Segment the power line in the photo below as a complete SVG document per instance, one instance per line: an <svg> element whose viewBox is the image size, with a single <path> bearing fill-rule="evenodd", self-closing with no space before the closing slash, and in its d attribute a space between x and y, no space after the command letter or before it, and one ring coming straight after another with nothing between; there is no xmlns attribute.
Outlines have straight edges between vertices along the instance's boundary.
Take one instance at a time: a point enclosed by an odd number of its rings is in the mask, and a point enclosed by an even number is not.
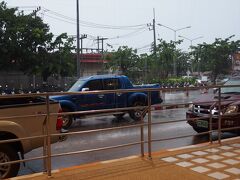
<svg viewBox="0 0 240 180"><path fill-rule="evenodd" d="M76 22L71 21L63 19L60 18L62 17L56 17L49 15L46 14L47 11L45 11L44 16L46 16L53 19L68 23L74 25L76 25ZM114 27L110 28L112 27L101 27L89 25L81 24L80 22L81 26L92 28L108 29L122 29L120 28ZM138 28L137 31L139 31L139 29L142 29L146 27L141 27L143 28ZM123 29L126 30L130 30L128 29ZM42 15L44 14L42 13L41 13ZM131 30L133 29L132 27Z"/></svg>
<svg viewBox="0 0 240 180"><path fill-rule="evenodd" d="M82 26L94 28L111 29L121 29L128 30L130 29L135 31L129 33L113 37L107 39L109 39L110 40L124 38L128 38L134 36L135 36L146 31L147 24L130 25L126 26L117 26L102 24L95 23L81 20L79 20L79 22ZM53 19L68 23L69 24L76 25L76 19L64 15L48 9L44 7L42 7L42 11L44 11L40 14L43 16L46 16ZM35 8L39 6L18 6L17 8L27 9L31 8ZM88 39L92 40L96 40L96 36L94 36L87 34L88 36L87 40ZM72 37L74 38L75 36L73 35Z"/></svg>
<svg viewBox="0 0 240 180"><path fill-rule="evenodd" d="M146 31L147 30L144 26L144 28L140 28L132 32L122 35L109 38L110 40L122 38L126 38L130 37L135 36L142 33Z"/></svg>
<svg viewBox="0 0 240 180"><path fill-rule="evenodd" d="M94 28L111 29L135 29L141 27L146 26L146 24L130 25L126 26L117 26L101 24L91 22L80 20L79 21L82 26L84 26ZM46 10L46 12L58 17L58 19L68 19L66 20L71 21L75 22L76 20L77 19L72 18L56 12L43 7L44 10Z"/></svg>
<svg viewBox="0 0 240 180"><path fill-rule="evenodd" d="M50 18L62 21L73 25L76 25L76 23L65 20L61 19L56 17L50 16L45 13L44 16L50 17ZM43 13L42 12L42 14L43 14Z"/></svg>
<svg viewBox="0 0 240 180"><path fill-rule="evenodd" d="M146 24L130 25L126 26L117 26L102 24L95 23L81 20L79 20L79 22L82 26L94 28L111 29L135 29L141 27L146 26ZM74 18L69 17L64 15L51 10L44 7L40 7L43 9L44 13L48 13L52 15L45 15L47 16L54 19L66 22L72 24L76 24L76 19ZM39 6L16 6L16 8L20 8L24 9L29 8L33 9ZM50 16L53 15L57 17Z"/></svg>
<svg viewBox="0 0 240 180"><path fill-rule="evenodd" d="M14 8L27 9L32 8L30 9L35 9L40 6L8 6L8 8Z"/></svg>

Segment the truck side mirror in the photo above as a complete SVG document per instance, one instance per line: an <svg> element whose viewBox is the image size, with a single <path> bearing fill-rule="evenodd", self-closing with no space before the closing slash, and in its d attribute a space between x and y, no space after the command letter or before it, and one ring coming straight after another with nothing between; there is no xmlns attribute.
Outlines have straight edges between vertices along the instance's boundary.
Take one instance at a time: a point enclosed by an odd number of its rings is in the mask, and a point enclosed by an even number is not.
<svg viewBox="0 0 240 180"><path fill-rule="evenodd" d="M82 88L82 91L89 91L89 88Z"/></svg>

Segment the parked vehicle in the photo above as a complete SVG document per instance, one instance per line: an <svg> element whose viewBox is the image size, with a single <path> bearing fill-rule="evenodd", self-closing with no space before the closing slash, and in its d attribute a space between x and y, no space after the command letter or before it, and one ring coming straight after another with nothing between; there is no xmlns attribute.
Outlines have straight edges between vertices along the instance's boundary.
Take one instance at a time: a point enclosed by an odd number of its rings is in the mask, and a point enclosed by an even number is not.
<svg viewBox="0 0 240 180"><path fill-rule="evenodd" d="M0 98L0 141L13 139L24 138L43 135L43 124L46 123L46 116L35 116L38 114L46 114L46 103L44 98L38 97L20 97L16 98ZM10 161L15 161L20 159L19 155L20 153L21 159L24 159L24 154L36 148L43 146L43 138L32 138L11 142L10 143L4 142L0 142L0 163L4 163ZM0 165L0 179L12 177L17 175L20 167L20 163L13 163L15 164ZM63 121L61 116L54 115L50 117L50 128L49 126L50 133L59 133L61 130ZM51 101L49 105L50 111L52 113L58 113L61 109L59 103ZM63 139L63 136L51 136L51 143L53 143Z"/></svg>
<svg viewBox="0 0 240 180"><path fill-rule="evenodd" d="M202 95L201 97L195 100L186 113L186 116L188 120L188 122L193 128L196 132L203 132L208 131L210 127L209 122L210 112L212 112L212 129L218 129L218 125L219 113L222 115L221 116L221 128L228 128L239 127L240 125L240 87L224 87L222 88L221 89L221 108L220 112L219 111L219 105L218 101L219 97L218 94L211 95L207 94ZM232 78L225 83L225 85L240 85L240 79L238 78ZM236 132L240 134L240 129L237 129L233 131ZM189 118L201 118L197 120L195 120ZM209 110L212 105L212 111Z"/></svg>
<svg viewBox="0 0 240 180"><path fill-rule="evenodd" d="M59 101L64 112L72 112L79 111L96 110L105 109L122 108L127 107L142 106L147 105L147 92L132 92L120 93L116 93L84 94L54 96L50 98L54 99ZM160 88L159 84L149 85L142 85L134 86L126 76L121 75L96 75L91 77L81 78L70 88L68 92L92 91L99 90L109 90L130 89L153 88ZM130 117L135 120L140 120L142 110L140 109L133 110L122 112L115 115L119 118L123 116L125 113L129 113ZM151 100L152 104L162 103L160 92L156 90L156 91L151 92ZM64 116L64 123L63 128L69 128L75 118L80 116L76 115Z"/></svg>

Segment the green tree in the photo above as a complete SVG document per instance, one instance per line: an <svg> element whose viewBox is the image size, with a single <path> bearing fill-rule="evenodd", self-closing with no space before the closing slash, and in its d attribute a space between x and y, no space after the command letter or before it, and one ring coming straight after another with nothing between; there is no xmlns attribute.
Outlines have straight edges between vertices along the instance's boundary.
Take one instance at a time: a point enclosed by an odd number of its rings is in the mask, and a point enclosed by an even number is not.
<svg viewBox="0 0 240 180"><path fill-rule="evenodd" d="M109 68L113 70L114 72L119 71L123 74L131 77L132 76L137 73L143 70L139 66L139 57L137 54L137 50L135 50L126 46L120 46L117 51L115 51L111 52L111 56L108 56L109 62L107 65L107 68Z"/></svg>
<svg viewBox="0 0 240 180"><path fill-rule="evenodd" d="M180 51L181 50L177 50L176 55L177 59L176 63L177 71L177 76L181 76L186 75L186 72L191 69L191 66L190 57L189 53Z"/></svg>
<svg viewBox="0 0 240 180"><path fill-rule="evenodd" d="M16 8L12 8L8 9L5 3L1 1L0 8L0 18L1 16L0 33L1 37L0 42L0 54L1 61L0 68L5 70L10 69L14 69L19 70L27 74L34 74L36 70L35 66L38 60L38 50L45 47L51 40L53 36L52 33L49 33L49 28L47 24L44 24L41 18L32 14L26 15L22 12L18 12Z"/></svg>
<svg viewBox="0 0 240 180"><path fill-rule="evenodd" d="M15 64L15 55L20 53L17 50L16 52L17 38L17 29L15 25L15 24L19 23L17 21L16 14L15 16L16 9L14 8L8 9L6 6L5 2L1 2L0 5L0 53L0 69L9 70L10 68L14 70L15 69L17 68Z"/></svg>
<svg viewBox="0 0 240 180"><path fill-rule="evenodd" d="M198 72L211 71L212 73L212 80L215 84L217 77L221 74L227 74L231 71L232 63L232 55L239 49L240 45L240 41L230 41L230 39L234 36L231 36L225 39L218 38L211 44L205 44L207 43L200 44L196 47L192 48L194 49L192 53L194 57L193 66Z"/></svg>
<svg viewBox="0 0 240 180"><path fill-rule="evenodd" d="M171 41L169 43L164 40L160 39L159 38L159 43L157 46L156 50L156 54L157 58L155 60L154 55L152 61L151 68L155 75L156 75L160 78L166 78L171 74L173 73L173 63L176 46L175 42Z"/></svg>
<svg viewBox="0 0 240 180"><path fill-rule="evenodd" d="M157 44L156 53L156 58L152 53L151 57L150 66L153 78L157 76L159 80L160 79L165 79L169 77L171 75L173 75L174 62L174 58L176 58L176 64L177 76L185 74L189 66L188 58L188 53L182 52L179 48L178 50L176 46L180 44L183 41L178 41L176 42L172 41L168 42L164 40L160 39L159 38L159 43Z"/></svg>
<svg viewBox="0 0 240 180"><path fill-rule="evenodd" d="M68 37L66 33L62 33L64 34L59 35L52 43L48 44L48 48L39 48L38 51L38 63L36 67L36 71L35 73L42 76L44 81L46 81L48 77L52 75L58 78L62 77L63 76L70 76L74 74L75 73L74 64L74 59L72 51L73 47L73 39Z"/></svg>
<svg viewBox="0 0 240 180"><path fill-rule="evenodd" d="M63 76L71 75L75 72L74 66L73 55L72 51L74 48L73 43L73 39L68 37L66 33L61 34L53 41L53 34L51 33L47 24L43 23L42 19L34 13L26 15L22 12L18 12L18 8L7 8L6 3L1 1L0 6L0 15L1 19L0 24L0 70L17 70L22 72L28 75L41 75L45 82L49 76L57 74Z"/></svg>

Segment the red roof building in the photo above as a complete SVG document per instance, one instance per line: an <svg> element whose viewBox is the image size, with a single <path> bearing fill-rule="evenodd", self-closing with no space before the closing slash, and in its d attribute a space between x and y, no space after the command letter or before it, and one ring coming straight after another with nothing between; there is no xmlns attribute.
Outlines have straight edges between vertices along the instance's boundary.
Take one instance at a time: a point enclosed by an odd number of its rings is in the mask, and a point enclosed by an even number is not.
<svg viewBox="0 0 240 180"><path fill-rule="evenodd" d="M81 76L87 76L99 74L102 74L104 69L104 63L105 65L108 61L102 57L102 54L98 53L88 53L84 54L80 54L80 72Z"/></svg>

